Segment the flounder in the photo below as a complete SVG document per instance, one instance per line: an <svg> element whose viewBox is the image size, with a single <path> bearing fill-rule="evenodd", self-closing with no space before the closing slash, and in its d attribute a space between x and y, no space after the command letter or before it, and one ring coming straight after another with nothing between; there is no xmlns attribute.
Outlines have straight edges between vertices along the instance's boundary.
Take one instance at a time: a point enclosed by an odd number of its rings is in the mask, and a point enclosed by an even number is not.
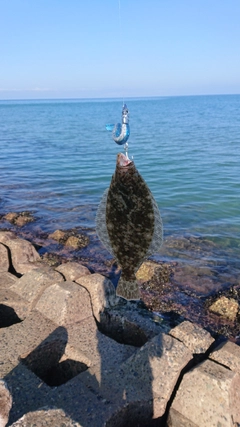
<svg viewBox="0 0 240 427"><path fill-rule="evenodd" d="M138 286L135 275L143 261L151 255L159 250L163 239L162 222L157 204L151 192L146 183L136 168L134 162L129 160L124 154L120 153L117 156L116 169L111 181L110 186L104 193L97 211L96 219L97 233L101 241L106 248L117 260L121 267L122 271L117 288L117 295L127 299L139 299L140 295Z"/></svg>

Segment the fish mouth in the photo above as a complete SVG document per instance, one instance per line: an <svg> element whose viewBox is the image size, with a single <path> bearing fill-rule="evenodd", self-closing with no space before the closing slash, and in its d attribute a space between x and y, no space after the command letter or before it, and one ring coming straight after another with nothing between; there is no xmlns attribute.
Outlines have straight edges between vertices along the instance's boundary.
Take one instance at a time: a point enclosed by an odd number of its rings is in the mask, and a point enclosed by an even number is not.
<svg viewBox="0 0 240 427"><path fill-rule="evenodd" d="M129 165L133 163L131 160L122 153L118 153L117 158L117 166L121 167L122 168L128 167Z"/></svg>

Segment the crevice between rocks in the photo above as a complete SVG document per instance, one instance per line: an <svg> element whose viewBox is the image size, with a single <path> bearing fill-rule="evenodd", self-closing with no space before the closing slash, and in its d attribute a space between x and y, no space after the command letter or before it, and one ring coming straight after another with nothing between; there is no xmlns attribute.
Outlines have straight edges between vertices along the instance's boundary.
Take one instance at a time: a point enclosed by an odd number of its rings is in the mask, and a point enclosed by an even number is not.
<svg viewBox="0 0 240 427"><path fill-rule="evenodd" d="M162 427L171 427L171 424L168 424L169 412L177 392L183 379L184 375L196 366L201 363L208 359L209 356L220 343L222 340L222 338L219 338L219 339L213 342L210 346L205 353L200 353L198 354L194 353L192 358L182 370L179 376L172 393L170 398L167 404L165 412L163 416L159 418L159 422L160 422L159 426Z"/></svg>
<svg viewBox="0 0 240 427"><path fill-rule="evenodd" d="M12 274L18 278L21 278L22 276L22 274L17 272L14 267L13 265L11 252L9 247L6 244L2 243L2 244L7 250L9 263L9 267L8 272Z"/></svg>

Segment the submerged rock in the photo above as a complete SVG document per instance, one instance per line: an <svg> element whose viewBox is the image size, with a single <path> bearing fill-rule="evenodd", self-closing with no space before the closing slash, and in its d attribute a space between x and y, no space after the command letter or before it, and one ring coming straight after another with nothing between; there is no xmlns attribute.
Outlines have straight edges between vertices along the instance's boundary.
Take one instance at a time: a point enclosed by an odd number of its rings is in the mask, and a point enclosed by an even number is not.
<svg viewBox="0 0 240 427"><path fill-rule="evenodd" d="M228 298L224 296L222 296L212 304L209 308L210 312L211 311L227 318L230 320L235 320L236 317L239 309L239 305L237 301L236 300L232 298Z"/></svg>
<svg viewBox="0 0 240 427"><path fill-rule="evenodd" d="M49 234L49 238L57 241L61 244L65 245L65 246L74 248L75 249L79 249L85 247L89 244L89 237L84 234L78 233L75 229L73 230L66 230L68 231L57 230L53 233Z"/></svg>
<svg viewBox="0 0 240 427"><path fill-rule="evenodd" d="M24 211L19 213L15 212L10 212L3 217L6 220L11 223L20 227L24 226L25 225L30 222L33 222L35 219L31 213L27 211Z"/></svg>

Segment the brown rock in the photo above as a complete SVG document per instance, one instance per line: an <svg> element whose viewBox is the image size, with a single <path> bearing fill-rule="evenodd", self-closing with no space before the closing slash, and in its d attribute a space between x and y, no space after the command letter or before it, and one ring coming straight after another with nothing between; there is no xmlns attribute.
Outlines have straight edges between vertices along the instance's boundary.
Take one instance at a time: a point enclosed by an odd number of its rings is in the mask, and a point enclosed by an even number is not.
<svg viewBox="0 0 240 427"><path fill-rule="evenodd" d="M210 335L211 334L197 325L188 321L184 321L169 332L169 334L176 338L185 344L190 350L194 354L201 353L205 353L213 342L214 342L214 338Z"/></svg>
<svg viewBox="0 0 240 427"><path fill-rule="evenodd" d="M2 380L0 380L0 427L5 427L8 421L9 415L10 410L12 406L12 398L10 393L7 387L5 382Z"/></svg>
<svg viewBox="0 0 240 427"><path fill-rule="evenodd" d="M240 421L240 393L239 384L240 378L239 374L235 373L224 367L209 360L208 359L185 374L174 399L170 411L171 427L179 427L179 424L177 414L181 414L181 419L188 421L190 426L205 427L222 426L231 427L237 425ZM172 414L172 408L174 411Z"/></svg>
<svg viewBox="0 0 240 427"><path fill-rule="evenodd" d="M14 223L14 222L18 216L18 213L12 212L10 212L4 216L4 219L10 222L10 223Z"/></svg>
<svg viewBox="0 0 240 427"><path fill-rule="evenodd" d="M71 236L66 240L65 245L70 247L77 248L82 245L81 244L81 243L79 238L75 236Z"/></svg>
<svg viewBox="0 0 240 427"><path fill-rule="evenodd" d="M60 230L56 230L56 231L48 235L50 236L47 236L51 239L53 239L59 242L62 240L64 240L66 236L66 233Z"/></svg>
<svg viewBox="0 0 240 427"><path fill-rule="evenodd" d="M0 271L4 271L7 272L9 268L9 264L8 251L6 247L2 244L0 242Z"/></svg>
<svg viewBox="0 0 240 427"><path fill-rule="evenodd" d="M240 375L240 347L230 341L226 341L228 342L221 343L209 356L209 358L227 367L233 371L239 373Z"/></svg>
<svg viewBox="0 0 240 427"><path fill-rule="evenodd" d="M23 215L19 215L15 220L14 222L17 226L21 227L25 225L30 222L33 222L34 220L35 219L31 216L25 215L27 216Z"/></svg>
<svg viewBox="0 0 240 427"><path fill-rule="evenodd" d="M100 316L101 312L103 312L105 308L109 308L117 304L118 298L116 298L116 294L115 289L111 281L105 277L97 273L89 275L85 276L82 276L75 281L88 290L91 297L91 301L92 305L93 313L96 319L100 322Z"/></svg>
<svg viewBox="0 0 240 427"><path fill-rule="evenodd" d="M0 289L8 289L18 280L17 277L12 274L8 272L1 272L0 275Z"/></svg>
<svg viewBox="0 0 240 427"><path fill-rule="evenodd" d="M92 317L92 310L90 298L87 290L73 282L67 281L65 282L55 284L49 287L44 291L36 305L36 309L46 317L50 319L58 325L63 326L78 322L88 317Z"/></svg>
<svg viewBox="0 0 240 427"><path fill-rule="evenodd" d="M209 310L231 320L235 320L236 317L238 312L239 308L238 302L235 299L231 298L227 298L224 296L222 296L212 304L209 308Z"/></svg>
<svg viewBox="0 0 240 427"><path fill-rule="evenodd" d="M70 281L74 281L80 277L83 276L89 275L91 274L87 267L84 266L76 262L69 262L62 264L55 269L56 271L60 272L64 276L66 280Z"/></svg>
<svg viewBox="0 0 240 427"><path fill-rule="evenodd" d="M150 261L144 261L137 272L136 275L137 280L142 281L140 282L145 282L156 279L158 282L165 283L169 281L170 279L171 269L169 265L167 264L158 264L154 262Z"/></svg>

